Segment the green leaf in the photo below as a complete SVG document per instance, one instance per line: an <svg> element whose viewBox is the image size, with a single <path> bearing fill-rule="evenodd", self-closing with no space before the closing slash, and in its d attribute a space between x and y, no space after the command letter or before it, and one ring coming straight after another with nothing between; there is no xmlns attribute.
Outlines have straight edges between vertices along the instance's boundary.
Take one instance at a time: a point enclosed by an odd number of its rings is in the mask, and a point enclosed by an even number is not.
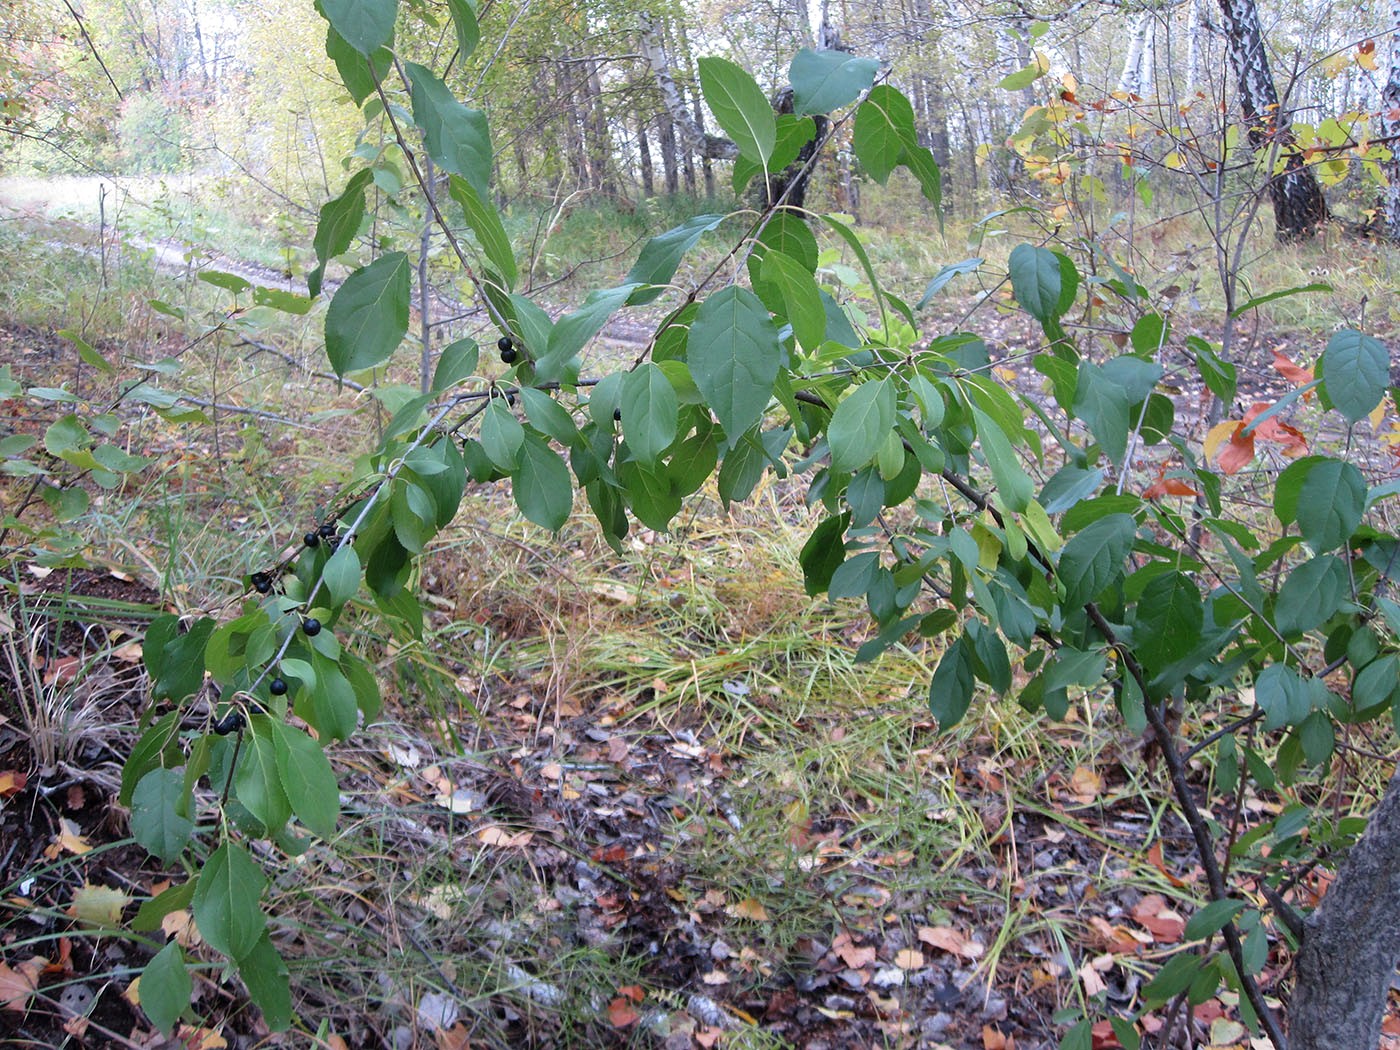
<svg viewBox="0 0 1400 1050"><path fill-rule="evenodd" d="M972 257L956 263L944 265L927 285L922 297L916 305L916 309L922 309L926 308L934 296L957 275L974 272L986 261L980 257Z"/></svg>
<svg viewBox="0 0 1400 1050"><path fill-rule="evenodd" d="M504 398L495 397L482 417L480 436L483 449L497 467L508 473L516 468L525 438L524 428L508 407Z"/></svg>
<svg viewBox="0 0 1400 1050"><path fill-rule="evenodd" d="M1291 571L1279 592L1275 608L1275 624L1282 634L1291 637L1313 629L1326 621L1337 612L1348 591L1348 577L1345 564L1332 554L1322 554L1311 559Z"/></svg>
<svg viewBox="0 0 1400 1050"><path fill-rule="evenodd" d="M508 290L514 286L518 277L518 270L512 245L503 225L500 214L488 194L479 193L467 179L455 174L449 178L449 194L463 209L467 223L475 234L487 259L499 272Z"/></svg>
<svg viewBox="0 0 1400 1050"><path fill-rule="evenodd" d="M1304 757L1309 764L1318 765L1329 760L1335 748L1335 731L1331 719L1325 710L1314 710L1302 723L1298 728L1298 735Z"/></svg>
<svg viewBox="0 0 1400 1050"><path fill-rule="evenodd" d="M828 426L827 438L831 451L831 469L843 473L852 473L872 460L894 427L897 401L892 384L884 381L870 381L860 385L836 406Z"/></svg>
<svg viewBox="0 0 1400 1050"><path fill-rule="evenodd" d="M1247 905L1243 902L1226 899L1211 901L1194 914L1186 923L1183 935L1187 940L1200 940L1212 935L1221 929L1235 918Z"/></svg>
<svg viewBox="0 0 1400 1050"><path fill-rule="evenodd" d="M1272 292L1250 299L1232 311L1230 316L1233 320L1262 305L1282 298L1304 293L1323 292L1332 291L1332 286L1325 283L1313 283L1303 286L1299 286Z"/></svg>
<svg viewBox="0 0 1400 1050"><path fill-rule="evenodd" d="M155 768L142 777L132 793L130 823L133 836L142 847L167 864L173 862L189 843L195 823L185 815L188 811L188 795L185 788L183 774L179 769Z"/></svg>
<svg viewBox="0 0 1400 1050"><path fill-rule="evenodd" d="M776 144L767 166L773 171L782 171L797 159L803 147L815 137L816 127L812 117L801 117L790 114L778 114L776 118ZM731 183L736 194L741 193L752 179L764 172L765 166L760 162L741 156L734 161Z"/></svg>
<svg viewBox="0 0 1400 1050"><path fill-rule="evenodd" d="M819 289L811 272L800 263L783 252L769 250L764 253L760 268L761 280L777 289L782 301L782 312L792 326L797 343L806 350L813 351L825 340L826 316Z"/></svg>
<svg viewBox="0 0 1400 1050"><path fill-rule="evenodd" d="M1132 546L1136 532L1136 521L1128 514L1116 513L1094 521L1069 540L1061 553L1057 573L1066 590L1064 605L1068 608L1077 607L1095 599L1104 589L1122 577L1125 559Z"/></svg>
<svg viewBox="0 0 1400 1050"><path fill-rule="evenodd" d="M249 729L239 754L234 780L237 798L267 829L269 834L275 834L284 825L291 814L291 808L278 773L276 748L271 727L272 717L267 715L253 715L249 721Z"/></svg>
<svg viewBox="0 0 1400 1050"><path fill-rule="evenodd" d="M1028 87L1047 72L1047 67L1039 62L1033 62L1032 64L1004 77L996 86L1000 89L1011 91L1019 91Z"/></svg>
<svg viewBox="0 0 1400 1050"><path fill-rule="evenodd" d="M810 273L815 274L819 260L819 246L810 227L800 214L784 209L772 215L757 237L758 242L768 249L781 253L794 259Z"/></svg>
<svg viewBox="0 0 1400 1050"><path fill-rule="evenodd" d="M684 256L698 241L704 233L716 229L726 216L708 214L693 217L675 228L649 239L625 279L628 284L665 285L671 281ZM637 305L642 305L658 297L664 289L657 288L634 292L631 301Z"/></svg>
<svg viewBox="0 0 1400 1050"><path fill-rule="evenodd" d="M192 980L187 970L182 950L176 941L170 941L151 959L142 972L139 986L140 1006L156 1029L167 1037L190 1004L193 987Z"/></svg>
<svg viewBox="0 0 1400 1050"><path fill-rule="evenodd" d="M447 4L454 26L458 50L457 63L461 64L475 51L480 39L480 31L473 0L447 0Z"/></svg>
<svg viewBox="0 0 1400 1050"><path fill-rule="evenodd" d="M720 126L735 143L742 154L767 166L776 142L776 119L771 105L753 78L741 67L723 58L707 57L698 61L701 88L706 101Z"/></svg>
<svg viewBox="0 0 1400 1050"><path fill-rule="evenodd" d="M571 413L553 397L543 391L530 387L519 389L518 396L531 424L536 429L566 446L571 446L579 440L579 431Z"/></svg>
<svg viewBox="0 0 1400 1050"><path fill-rule="evenodd" d="M221 271L201 271L198 275L198 279L204 282L237 295L250 289L253 285L249 281L238 275Z"/></svg>
<svg viewBox="0 0 1400 1050"><path fill-rule="evenodd" d="M215 626L215 621L208 617L201 617L183 634L176 634L166 642L159 657L160 671L153 671L155 680L152 686L152 697L158 699L182 700L198 691L203 686L205 666L204 649ZM148 629L147 646L151 644L150 633Z"/></svg>
<svg viewBox="0 0 1400 1050"><path fill-rule="evenodd" d="M1218 398L1227 404L1233 401L1237 384L1237 371L1235 365L1220 358L1211 344L1197 336L1187 336L1186 343L1194 352L1197 366L1208 389Z"/></svg>
<svg viewBox="0 0 1400 1050"><path fill-rule="evenodd" d="M336 551L327 562L322 572L322 579L331 605L341 605L353 597L359 588L362 570L358 556L351 546L347 544Z"/></svg>
<svg viewBox="0 0 1400 1050"><path fill-rule="evenodd" d="M440 394L473 374L476 370L479 363L479 348L477 343L468 337L455 341L444 348L440 355L435 370L431 389L434 394Z"/></svg>
<svg viewBox="0 0 1400 1050"><path fill-rule="evenodd" d="M138 932L151 932L161 928L165 916L189 907L197 884L197 877L166 889L156 896L144 902L131 922L132 929Z"/></svg>
<svg viewBox="0 0 1400 1050"><path fill-rule="evenodd" d="M1026 511L1034 491L1034 485L1022 466L1009 439L1001 427L979 408L974 407L972 411L982 452L992 473L1000 497L1007 508L1017 512Z"/></svg>
<svg viewBox="0 0 1400 1050"><path fill-rule="evenodd" d="M940 732L947 732L963 718L969 707L973 696L975 684L971 651L964 637L959 637L945 651L933 676L929 692L929 703L931 714L937 719Z"/></svg>
<svg viewBox="0 0 1400 1050"><path fill-rule="evenodd" d="M274 1031L284 1030L290 1026L292 1018L289 977L286 965L271 943L269 936L264 932L247 956L239 960L239 975L247 986L251 999L263 1013L265 1022Z"/></svg>
<svg viewBox="0 0 1400 1050"><path fill-rule="evenodd" d="M324 839L334 838L339 814L339 795L338 782L321 746L302 731L278 721L273 727L277 767L286 796L297 819L314 833Z"/></svg>
<svg viewBox="0 0 1400 1050"><path fill-rule="evenodd" d="M793 88L793 107L796 114L826 114L852 102L870 87L879 68L879 62L873 58L862 58L840 50L816 50L803 48L790 63L789 78Z"/></svg>
<svg viewBox="0 0 1400 1050"><path fill-rule="evenodd" d="M826 591L834 574L845 559L844 533L849 523L849 515L844 514L823 520L812 533L802 547L799 560L804 574L804 586L807 594L814 597Z"/></svg>
<svg viewBox="0 0 1400 1050"><path fill-rule="evenodd" d="M521 449L519 468L512 478L512 491L517 506L528 520L545 528L558 531L567 520L572 509L574 489L573 478L561 457L548 446L545 441L532 432L526 432Z"/></svg>
<svg viewBox="0 0 1400 1050"><path fill-rule="evenodd" d="M63 458L69 453L90 448L92 443L92 436L74 413L68 413L51 424L46 428L43 441L45 449L53 456Z"/></svg>
<svg viewBox="0 0 1400 1050"><path fill-rule="evenodd" d="M1334 407L1352 424L1364 419L1383 399L1389 384L1390 359L1386 346L1378 340L1353 329L1344 329L1331 336L1320 362L1320 374L1325 384L1325 390Z"/></svg>
<svg viewBox="0 0 1400 1050"><path fill-rule="evenodd" d="M630 283L615 287L593 290L578 309L560 318L554 325L549 335L544 356L537 364L537 377L543 381L552 381L558 378L558 372L565 363L582 349L604 326L612 315L626 303L638 286Z"/></svg>
<svg viewBox="0 0 1400 1050"><path fill-rule="evenodd" d="M675 390L660 368L647 361L628 374L622 384L620 395L621 424L629 449L643 462L652 463L675 441L679 408Z"/></svg>
<svg viewBox="0 0 1400 1050"><path fill-rule="evenodd" d="M423 131L425 144L431 156L445 171L462 177L476 194L478 207L484 210L488 197L493 158L488 121L484 113L470 108L457 101L449 88L425 66L410 62L405 65L411 84L414 120Z"/></svg>
<svg viewBox="0 0 1400 1050"><path fill-rule="evenodd" d="M55 334L72 342L78 351L80 359L87 364L106 374L114 374L116 369L106 358L72 329L61 329Z"/></svg>
<svg viewBox="0 0 1400 1050"><path fill-rule="evenodd" d="M1149 582L1138 601L1134 624L1135 652L1142 664L1153 674L1189 654L1200 639L1204 622L1204 607L1199 590L1189 576L1182 572L1166 571Z"/></svg>
<svg viewBox="0 0 1400 1050"><path fill-rule="evenodd" d="M863 168L878 184L885 185L889 175L902 160L908 142L917 142L913 106L903 93L886 84L874 86L856 112L853 131L853 148Z"/></svg>
<svg viewBox="0 0 1400 1050"><path fill-rule="evenodd" d="M1255 700L1265 714L1264 728L1270 730L1301 724L1316 707L1326 703L1327 691L1324 684L1313 678L1304 679L1292 668L1277 662L1267 667L1257 675L1254 686Z"/></svg>
<svg viewBox="0 0 1400 1050"><path fill-rule="evenodd" d="M193 910L196 923L206 942L229 958L240 961L252 951L265 929L266 919L258 904L267 882L262 870L243 847L232 841L225 841L209 858L200 874L193 900Z"/></svg>
<svg viewBox="0 0 1400 1050"><path fill-rule="evenodd" d="M326 314L325 339L327 357L338 376L379 365L391 356L407 332L409 317L411 267L404 252L392 252L351 274L336 292Z"/></svg>
<svg viewBox="0 0 1400 1050"><path fill-rule="evenodd" d="M1348 541L1360 523L1366 506L1367 488L1364 477L1356 466L1344 461L1326 458L1313 463L1299 489L1296 509L1298 526L1304 539L1314 551L1319 553L1339 548Z"/></svg>
<svg viewBox="0 0 1400 1050"><path fill-rule="evenodd" d="M1193 952L1183 951L1171 956L1143 990L1144 1001L1150 1008L1163 1005L1187 990L1207 966L1207 960Z"/></svg>
<svg viewBox="0 0 1400 1050"><path fill-rule="evenodd" d="M379 47L368 61L337 32L333 26L328 25L325 49L326 54L334 63L344 85L357 106L361 106L369 96L375 94L377 83L392 64L393 56L388 47Z"/></svg>
<svg viewBox="0 0 1400 1050"><path fill-rule="evenodd" d="M397 0L321 0L321 7L325 16L340 37L362 55L368 57L392 38L397 14Z"/></svg>
<svg viewBox="0 0 1400 1050"><path fill-rule="evenodd" d="M1010 255L1009 270L1014 296L1023 308L1044 325L1053 324L1068 311L1074 300L1078 285L1078 274L1071 260L1057 252L1024 243L1016 246Z"/></svg>
<svg viewBox="0 0 1400 1050"><path fill-rule="evenodd" d="M766 309L751 291L730 285L703 301L692 324L688 344L688 364L697 386L731 440L760 422L772 394L783 354L778 332Z"/></svg>

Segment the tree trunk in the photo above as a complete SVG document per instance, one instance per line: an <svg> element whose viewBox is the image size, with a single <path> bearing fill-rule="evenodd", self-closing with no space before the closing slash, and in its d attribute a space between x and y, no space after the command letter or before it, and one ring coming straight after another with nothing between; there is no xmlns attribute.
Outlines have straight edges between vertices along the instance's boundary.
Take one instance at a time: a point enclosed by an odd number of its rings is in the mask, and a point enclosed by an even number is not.
<svg viewBox="0 0 1400 1050"><path fill-rule="evenodd" d="M641 187L644 198L652 198L655 194L654 172L646 118L639 115L637 122L637 143L640 162Z"/></svg>
<svg viewBox="0 0 1400 1050"><path fill-rule="evenodd" d="M664 176L665 192L671 195L677 194L679 190L677 155L678 144L673 121L663 116L659 122L660 149Z"/></svg>
<svg viewBox="0 0 1400 1050"><path fill-rule="evenodd" d="M1320 906L1306 921L1302 945L1296 960L1296 985L1289 1007L1289 1050L1373 1050L1378 1045L1388 993L1400 955L1400 773L1398 769L1369 820L1365 833L1347 855Z"/></svg>
<svg viewBox="0 0 1400 1050"><path fill-rule="evenodd" d="M1148 11L1142 11L1135 16L1132 27L1128 50L1124 62L1117 90L1128 94L1141 96L1144 91L1142 70L1148 37L1152 23L1152 14Z"/></svg>
<svg viewBox="0 0 1400 1050"><path fill-rule="evenodd" d="M1276 234L1281 241L1293 241L1311 237L1329 216L1319 183L1299 152L1292 148L1294 142L1289 115L1283 109L1270 71L1255 0L1220 0L1228 52L1237 77L1241 108L1250 144L1256 152L1280 152L1284 160L1283 170L1269 178L1267 188L1275 213Z"/></svg>
<svg viewBox="0 0 1400 1050"><path fill-rule="evenodd" d="M1385 236L1393 242L1400 242L1400 0L1390 0L1391 50L1388 80L1382 92L1381 107L1381 124L1383 136L1389 139L1388 147L1394 155L1385 167L1390 184L1384 192L1383 217Z"/></svg>

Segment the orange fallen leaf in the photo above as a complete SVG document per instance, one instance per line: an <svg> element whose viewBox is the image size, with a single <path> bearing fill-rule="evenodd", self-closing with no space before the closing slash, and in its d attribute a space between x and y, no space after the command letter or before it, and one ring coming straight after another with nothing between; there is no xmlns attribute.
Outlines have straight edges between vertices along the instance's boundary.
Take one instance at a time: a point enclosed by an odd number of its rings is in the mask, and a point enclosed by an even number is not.
<svg viewBox="0 0 1400 1050"><path fill-rule="evenodd" d="M30 1000L38 986L38 978L46 964L46 960L37 956L25 961L13 968L0 960L0 1008L22 1013L26 1011Z"/></svg>
<svg viewBox="0 0 1400 1050"><path fill-rule="evenodd" d="M877 955L876 949L872 947L857 946L852 941L849 935L843 932L834 939L832 949L848 968L857 969L870 965L875 962Z"/></svg>
<svg viewBox="0 0 1400 1050"><path fill-rule="evenodd" d="M1147 859L1155 868L1165 876L1171 885L1178 888L1185 885L1185 881L1181 879L1168 870L1163 859L1161 841L1156 841L1149 849L1147 853Z"/></svg>
<svg viewBox="0 0 1400 1050"><path fill-rule="evenodd" d="M937 927L920 927L917 932L920 941L941 950L970 959L980 958L985 952L985 948L981 943L969 940L966 936L952 927L939 926Z"/></svg>
<svg viewBox="0 0 1400 1050"><path fill-rule="evenodd" d="M1069 786L1070 791L1077 801L1084 802L1092 802L1102 794L1103 788L1103 779L1096 772L1083 766L1077 766L1071 776Z"/></svg>
<svg viewBox="0 0 1400 1050"><path fill-rule="evenodd" d="M1154 935L1157 941L1163 943L1174 943L1180 940L1184 932L1185 922L1184 918L1170 907L1160 894L1150 894L1142 899L1132 910L1132 918Z"/></svg>
<svg viewBox="0 0 1400 1050"><path fill-rule="evenodd" d="M437 1029L434 1034L438 1050L470 1050L469 1030L462 1022L458 1022L449 1029ZM340 1040L340 1046L345 1047L344 1041ZM331 1037L335 1040L340 1037Z"/></svg>
<svg viewBox="0 0 1400 1050"><path fill-rule="evenodd" d="M23 772L16 770L0 770L0 798L10 797L25 789L27 782L27 775Z"/></svg>
<svg viewBox="0 0 1400 1050"><path fill-rule="evenodd" d="M1015 1044L1014 1036L1003 1034L992 1026L984 1025L982 1031L983 1050L1014 1050Z"/></svg>
<svg viewBox="0 0 1400 1050"><path fill-rule="evenodd" d="M908 948L898 951L894 959L895 965L902 970L914 970L922 968L925 964L925 959L923 953L917 949Z"/></svg>
<svg viewBox="0 0 1400 1050"><path fill-rule="evenodd" d="M512 832L498 826L490 826L477 831L477 837L484 845L511 848L522 848L530 843L533 838L533 833L528 831Z"/></svg>
<svg viewBox="0 0 1400 1050"><path fill-rule="evenodd" d="M1273 363L1276 370L1296 386L1302 386L1312 381L1314 377L1313 370L1300 367L1278 350L1273 350Z"/></svg>
<svg viewBox="0 0 1400 1050"><path fill-rule="evenodd" d="M628 999L621 997L617 997L610 1002L608 1008L609 1023L614 1027L619 1029L628 1027L636 1023L640 1019L640 1015Z"/></svg>
<svg viewBox="0 0 1400 1050"><path fill-rule="evenodd" d="M755 898L748 898L729 907L725 910L731 917L740 918L761 922L767 922L770 918L762 903Z"/></svg>

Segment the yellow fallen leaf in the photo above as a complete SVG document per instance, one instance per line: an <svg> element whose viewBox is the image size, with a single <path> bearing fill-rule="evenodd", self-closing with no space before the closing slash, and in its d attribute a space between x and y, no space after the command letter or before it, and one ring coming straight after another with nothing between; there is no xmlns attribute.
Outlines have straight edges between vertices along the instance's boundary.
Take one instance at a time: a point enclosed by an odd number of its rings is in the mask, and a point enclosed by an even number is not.
<svg viewBox="0 0 1400 1050"><path fill-rule="evenodd" d="M85 854L93 848L82 835L79 826L73 821L66 818L60 818L60 830L54 841L45 851L45 856L51 859L56 858L61 852L66 851L79 855Z"/></svg>
<svg viewBox="0 0 1400 1050"><path fill-rule="evenodd" d="M1098 798L1103 790L1103 780L1097 773L1083 766L1077 766L1071 776L1069 788L1076 799L1088 802Z"/></svg>
<svg viewBox="0 0 1400 1050"><path fill-rule="evenodd" d="M75 891L69 915L85 923L98 926L114 926L119 925L123 909L131 902L131 898L120 890L85 882L84 886Z"/></svg>

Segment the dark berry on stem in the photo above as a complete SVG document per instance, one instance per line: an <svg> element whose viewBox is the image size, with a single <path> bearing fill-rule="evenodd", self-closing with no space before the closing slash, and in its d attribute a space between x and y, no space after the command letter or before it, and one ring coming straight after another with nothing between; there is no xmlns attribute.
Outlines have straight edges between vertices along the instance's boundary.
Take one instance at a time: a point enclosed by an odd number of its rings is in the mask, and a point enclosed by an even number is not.
<svg viewBox="0 0 1400 1050"><path fill-rule="evenodd" d="M272 581L266 573L258 572L251 575L251 583L253 587L258 593L265 594L269 593L272 586Z"/></svg>
<svg viewBox="0 0 1400 1050"><path fill-rule="evenodd" d="M269 684L269 691L272 696L280 696L285 695L288 691L288 684L282 677L274 677Z"/></svg>
<svg viewBox="0 0 1400 1050"><path fill-rule="evenodd" d="M514 344L511 336L503 336L498 339L497 344L498 349L501 353L505 353L514 349Z"/></svg>
<svg viewBox="0 0 1400 1050"><path fill-rule="evenodd" d="M320 525L318 530L320 537L329 539L335 535L336 527L334 522L329 521Z"/></svg>
<svg viewBox="0 0 1400 1050"><path fill-rule="evenodd" d="M622 417L621 413L620 408L615 408L613 415L614 421L620 422Z"/></svg>
<svg viewBox="0 0 1400 1050"><path fill-rule="evenodd" d="M517 360L518 354L514 348L503 349L500 353L500 358L502 362L508 365L513 363Z"/></svg>
<svg viewBox="0 0 1400 1050"><path fill-rule="evenodd" d="M305 534L303 538L304 544L309 548L315 548L320 543L320 534L316 531L310 531Z"/></svg>
<svg viewBox="0 0 1400 1050"><path fill-rule="evenodd" d="M313 637L320 633L322 626L319 620L315 618L308 618L303 621L302 626L305 634L310 637Z"/></svg>

